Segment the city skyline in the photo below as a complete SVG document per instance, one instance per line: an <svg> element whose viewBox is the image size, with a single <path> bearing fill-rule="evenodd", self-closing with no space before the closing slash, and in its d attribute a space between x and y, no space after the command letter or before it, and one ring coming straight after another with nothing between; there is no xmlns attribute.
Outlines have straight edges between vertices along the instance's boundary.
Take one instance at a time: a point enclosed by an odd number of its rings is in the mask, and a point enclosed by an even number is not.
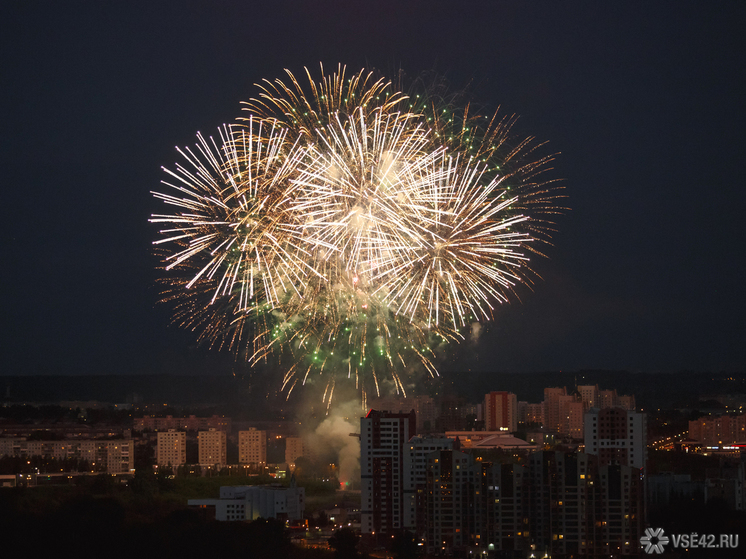
<svg viewBox="0 0 746 559"><path fill-rule="evenodd" d="M295 546L277 557L310 547L329 549L345 533L362 551L387 548L394 552L402 535L425 547L426 557L495 553L513 557L530 557L536 553L561 557L642 556L647 526L663 526L667 533L690 534L693 521L699 533L716 533L720 548L738 548L743 536L746 426L742 388L700 394L707 409L638 409L636 390L647 391L652 387L633 383L634 392L592 382L571 388L542 385L543 401L518 400L516 393L493 389L472 403L448 390L434 397L380 398L365 416L334 407L335 417L316 417L314 421L248 417L243 406L236 416L204 407L202 412L145 401L115 406L95 401L61 401L57 404L4 401L0 411L0 488L3 504L19 508L9 542L23 541L24 512L17 503L19 495L33 495L36 503L56 497L44 506L64 513L74 502L75 517L94 507L96 501L107 500L111 533L148 524L154 537L163 531L160 502L170 501L168 523L175 529L189 530L190 538L209 537L215 545L219 524L230 523L239 531L275 519ZM245 535L244 545L253 548L256 536Z"/></svg>

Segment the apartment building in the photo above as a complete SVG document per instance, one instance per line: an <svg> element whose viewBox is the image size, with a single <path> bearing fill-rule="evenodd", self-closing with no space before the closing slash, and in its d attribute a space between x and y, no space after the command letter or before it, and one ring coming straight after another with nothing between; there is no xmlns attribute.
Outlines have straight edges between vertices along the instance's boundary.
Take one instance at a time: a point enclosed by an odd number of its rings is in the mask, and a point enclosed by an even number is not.
<svg viewBox="0 0 746 559"><path fill-rule="evenodd" d="M238 441L239 463L244 464L266 464L267 460L267 431L251 428L248 430L243 430L238 432Z"/></svg>
<svg viewBox="0 0 746 559"><path fill-rule="evenodd" d="M206 431L198 431L198 455L200 464L210 466L215 465L224 466L227 462L226 437L226 432L212 428Z"/></svg>
<svg viewBox="0 0 746 559"><path fill-rule="evenodd" d="M156 457L156 463L160 466L168 466L177 467L186 463L186 433L182 431L178 431L174 429L170 429L167 431L159 431L157 434Z"/></svg>
<svg viewBox="0 0 746 559"><path fill-rule="evenodd" d="M494 391L485 395L483 412L485 424L485 430L490 431L506 431L512 433L517 430L518 416L518 404L516 394L503 391Z"/></svg>
<svg viewBox="0 0 746 559"><path fill-rule="evenodd" d="M647 455L646 435L647 431L646 417L644 413L616 407L602 409L592 408L585 415L585 433L584 440L586 453L597 455L601 465L617 463L638 468L644 468Z"/></svg>
<svg viewBox="0 0 746 559"><path fill-rule="evenodd" d="M416 415L413 409L410 413L394 413L386 411L371 410L361 421L361 532L378 538L389 537L404 526L405 499L404 494L404 446L416 433Z"/></svg>
<svg viewBox="0 0 746 559"><path fill-rule="evenodd" d="M134 472L134 441L130 439L99 440L51 441L28 441L16 438L0 438L0 456L26 457L37 456L46 456L61 460L72 458L86 461L92 469L113 474Z"/></svg>

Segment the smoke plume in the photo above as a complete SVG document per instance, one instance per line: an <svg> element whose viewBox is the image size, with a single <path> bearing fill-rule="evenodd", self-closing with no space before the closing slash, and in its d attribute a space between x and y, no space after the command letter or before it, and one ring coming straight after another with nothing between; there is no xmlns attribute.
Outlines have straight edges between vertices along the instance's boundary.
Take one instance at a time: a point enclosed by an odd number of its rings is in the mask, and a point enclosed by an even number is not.
<svg viewBox="0 0 746 559"><path fill-rule="evenodd" d="M359 419L362 414L359 401L351 401L341 404L335 403L327 416L307 439L320 456L332 454L338 465L338 476L341 488L344 489L352 486L352 481L360 478L360 439L349 434L354 433L359 433L360 427Z"/></svg>

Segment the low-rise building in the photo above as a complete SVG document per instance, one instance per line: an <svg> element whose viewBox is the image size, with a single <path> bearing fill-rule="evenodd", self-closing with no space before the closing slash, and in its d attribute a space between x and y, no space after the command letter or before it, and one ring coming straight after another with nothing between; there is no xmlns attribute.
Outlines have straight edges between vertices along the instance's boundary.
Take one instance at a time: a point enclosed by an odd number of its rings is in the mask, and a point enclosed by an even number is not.
<svg viewBox="0 0 746 559"><path fill-rule="evenodd" d="M189 499L188 504L191 508L206 509L211 512L217 521L251 521L260 518L275 518L280 520L303 521L305 510L305 489L297 486L293 477L289 487L271 485L245 486L224 486L220 488L220 499Z"/></svg>

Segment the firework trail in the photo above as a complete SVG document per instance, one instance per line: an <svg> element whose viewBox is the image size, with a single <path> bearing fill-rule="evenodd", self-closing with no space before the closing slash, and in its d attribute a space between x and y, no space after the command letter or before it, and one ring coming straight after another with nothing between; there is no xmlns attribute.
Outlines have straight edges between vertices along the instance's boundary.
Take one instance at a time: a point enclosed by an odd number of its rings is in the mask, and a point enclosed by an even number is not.
<svg viewBox="0 0 746 559"><path fill-rule="evenodd" d="M552 229L551 214L559 212L557 186L541 178L553 157L532 159L532 138L511 146L509 133L514 118L486 117L468 109L459 111L426 95L406 95L385 80L363 70L348 77L342 66L316 82L308 71L305 86L288 71L288 81L264 82L258 96L245 104L245 117L219 129L218 139L199 136L195 149L178 150L184 161L166 172L168 193L152 193L173 210L150 218L161 227L161 238L155 242L162 254L164 298L175 306L174 322L198 332L200 340L230 348L252 363L271 359L283 372L283 387L289 394L296 385L321 378L326 384L324 398L330 405L338 378L352 378L364 398L387 380L403 393L414 369L435 375L436 351L464 339L472 323L492 320L497 305L508 300L517 284L531 282L529 258L537 241L547 242Z"/></svg>

